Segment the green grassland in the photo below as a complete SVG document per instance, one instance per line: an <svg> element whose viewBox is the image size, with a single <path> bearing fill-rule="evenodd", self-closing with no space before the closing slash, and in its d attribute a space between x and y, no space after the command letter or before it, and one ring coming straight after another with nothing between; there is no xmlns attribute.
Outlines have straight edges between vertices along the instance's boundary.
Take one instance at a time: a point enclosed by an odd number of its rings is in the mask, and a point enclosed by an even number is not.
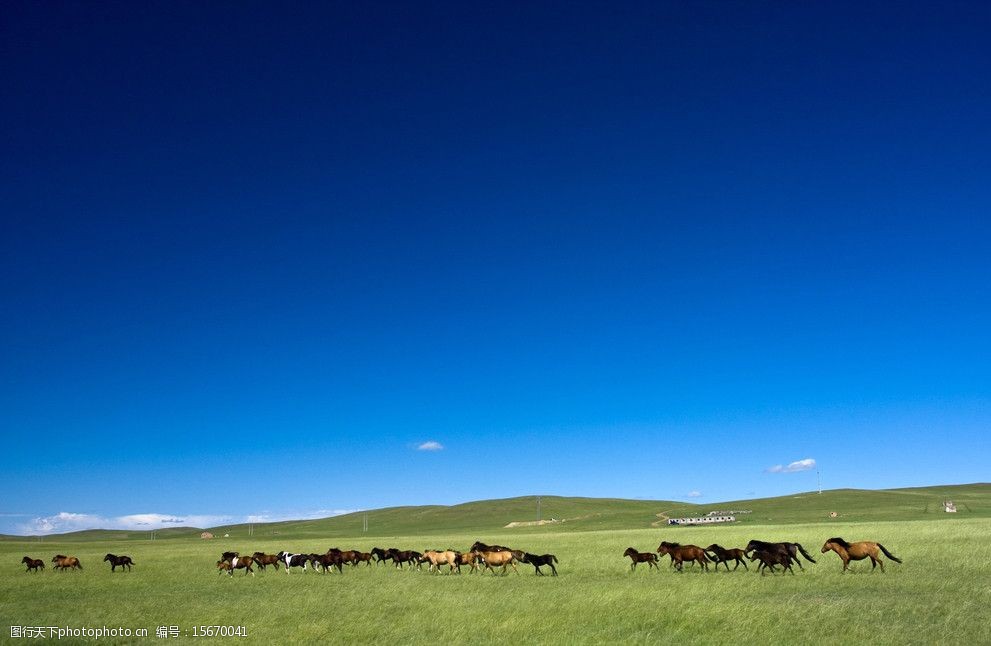
<svg viewBox="0 0 991 646"><path fill-rule="evenodd" d="M988 484L877 492L843 491L703 506L659 502L543 498L542 516L575 519L543 526L504 528L507 523L534 517L533 498L481 502L451 507L401 508L369 512L369 533L362 534L359 516L254 527L253 537L242 527L222 528L232 537L202 541L195 530L169 530L153 541L140 533L85 532L74 536L0 540L0 642L22 642L10 638L9 625L148 628L154 636L156 626L242 625L251 643L365 642L712 643L930 644L991 644L986 608L991 606L991 488ZM520 575L435 575L385 566L346 568L343 575L269 571L253 576L218 576L213 564L224 549L322 552L331 547L465 548L477 539L558 555L560 577L536 577L531 566L520 566ZM800 541L817 559L795 574L758 575L752 570L677 573L664 563L660 571L631 570L621 554L628 545L652 552L661 539L704 545L742 546L751 538ZM818 553L824 540L838 534L850 540L877 539L905 562L887 562L887 574L871 573L869 564L857 563L844 575L836 555ZM650 527L660 514L700 513L710 509L752 509L739 524L704 527ZM25 554L48 561L55 552L77 555L86 569L81 572L26 574L19 562ZM137 564L133 572L111 574L102 557L107 552L131 554ZM938 503L949 496L962 510L954 516L939 511ZM102 643L125 643L129 640L102 639Z"/></svg>

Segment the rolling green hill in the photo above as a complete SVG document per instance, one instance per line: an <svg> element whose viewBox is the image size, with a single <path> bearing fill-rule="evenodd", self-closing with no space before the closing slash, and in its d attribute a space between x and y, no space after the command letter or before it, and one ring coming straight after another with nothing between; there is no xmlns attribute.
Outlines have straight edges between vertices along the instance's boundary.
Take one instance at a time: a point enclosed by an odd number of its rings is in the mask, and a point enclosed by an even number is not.
<svg viewBox="0 0 991 646"><path fill-rule="evenodd" d="M537 526L537 500L535 496L480 501L448 506L414 506L385 508L321 519L258 524L251 528L255 537L288 536L341 537L370 536L429 535L469 532L484 532L489 536L505 532L529 532L536 533L648 528L665 525L665 517L698 516L716 510L752 512L735 514L739 525L774 525L816 522L846 524L864 522L991 517L991 483L974 484L883 490L843 489L803 493L781 497L699 504L681 502L542 496L540 502L540 515L545 524ZM70 541L148 539L150 532L106 530L91 530L60 535L58 541ZM155 532L158 539L199 536L199 528L166 528ZM247 525L229 525L209 529L216 535L246 536L249 529ZM947 499L955 501L959 510L956 515L945 514L940 503ZM368 532L361 531L367 517ZM23 540L23 537L3 537L9 540Z"/></svg>

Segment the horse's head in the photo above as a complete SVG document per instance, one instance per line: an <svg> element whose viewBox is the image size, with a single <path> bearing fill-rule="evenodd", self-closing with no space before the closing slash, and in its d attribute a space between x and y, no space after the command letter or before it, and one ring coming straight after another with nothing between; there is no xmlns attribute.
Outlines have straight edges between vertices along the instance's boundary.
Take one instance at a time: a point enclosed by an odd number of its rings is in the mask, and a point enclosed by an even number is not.
<svg viewBox="0 0 991 646"><path fill-rule="evenodd" d="M21 562L22 563L32 563L32 558L31 560L28 556L24 556Z"/></svg>
<svg viewBox="0 0 991 646"><path fill-rule="evenodd" d="M105 562L111 560L111 559L114 555L108 553L104 558L103 561Z"/></svg>
<svg viewBox="0 0 991 646"><path fill-rule="evenodd" d="M626 549L626 551L622 554L627 557L632 556L634 556L638 554L638 553L636 549L632 547L630 547Z"/></svg>

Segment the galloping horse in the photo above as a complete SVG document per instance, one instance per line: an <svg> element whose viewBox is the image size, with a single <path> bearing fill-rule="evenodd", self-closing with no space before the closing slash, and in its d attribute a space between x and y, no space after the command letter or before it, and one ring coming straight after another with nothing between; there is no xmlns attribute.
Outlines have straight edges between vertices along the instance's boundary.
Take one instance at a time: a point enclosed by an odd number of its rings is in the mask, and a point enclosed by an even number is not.
<svg viewBox="0 0 991 646"><path fill-rule="evenodd" d="M881 570L884 573L884 564L878 553L879 549L885 556L898 563L903 562L891 553L880 543L869 541L850 543L839 537L827 539L820 552L825 553L830 550L836 552L843 562L842 572L847 571L850 560L862 560L869 557L872 562L872 571L880 564Z"/></svg>
<svg viewBox="0 0 991 646"><path fill-rule="evenodd" d="M59 554L52 558L52 562L54 565L54 569L64 570L69 569L75 570L76 569L82 570L83 569L78 558L73 556L67 556Z"/></svg>
<svg viewBox="0 0 991 646"><path fill-rule="evenodd" d="M24 556L21 562L22 564L26 564L27 568L26 571L33 571L37 572L39 569L44 570L45 566L43 560L39 559L33 559L27 556Z"/></svg>
<svg viewBox="0 0 991 646"><path fill-rule="evenodd" d="M364 552L356 551L353 564L356 565L361 562L364 562L367 566L371 566L372 562L372 554Z"/></svg>
<svg viewBox="0 0 991 646"><path fill-rule="evenodd" d="M800 569L805 570L797 556L799 551L809 562L816 563L815 559L805 551L803 547L797 543L785 542L773 543L755 540L750 540L744 551L745 555L749 555L750 552L756 550L767 552L780 552L788 555L799 565Z"/></svg>
<svg viewBox="0 0 991 646"><path fill-rule="evenodd" d="M445 550L441 551L435 550L425 550L419 560L420 563L429 562L428 572L440 571L440 566L447 564L449 568L448 574L454 571L455 568L459 568L458 559L458 553L452 550Z"/></svg>
<svg viewBox="0 0 991 646"><path fill-rule="evenodd" d="M768 569L774 574L774 565L780 565L784 566L785 570L790 571L793 575L795 574L791 566L792 561L798 562L797 558L793 558L789 553L778 550L754 550L750 557L750 561L759 560L761 561L757 568L758 572L763 576Z"/></svg>
<svg viewBox="0 0 991 646"><path fill-rule="evenodd" d="M279 569L280 561L278 555L273 555L262 552L255 552L252 556L254 563L258 565L261 570L265 570L267 565L273 565L277 571Z"/></svg>
<svg viewBox="0 0 991 646"><path fill-rule="evenodd" d="M303 567L304 574L306 570L306 566L310 559L309 554L294 554L283 551L280 551L277 555L280 561L282 561L285 566L287 575L289 574L292 567Z"/></svg>
<svg viewBox="0 0 991 646"><path fill-rule="evenodd" d="M543 572L540 569L541 566L549 566L552 570L554 576L557 576L555 564L558 560L556 556L552 554L537 555L529 553L524 553L523 557L520 561L534 566L536 574L543 576Z"/></svg>
<svg viewBox="0 0 991 646"><path fill-rule="evenodd" d="M477 550L480 555L486 570L491 569L495 575L494 567L501 566L504 574L508 574L507 566L512 567L515 573L519 573L514 563L518 557L511 551L505 549L491 550Z"/></svg>
<svg viewBox="0 0 991 646"><path fill-rule="evenodd" d="M478 552L471 551L463 553L457 553L457 568L460 573L460 565L470 565L470 573L473 572L478 571L478 563L482 561L481 556Z"/></svg>
<svg viewBox="0 0 991 646"><path fill-rule="evenodd" d="M702 569L700 571L707 570L709 561L704 550L700 547L693 545L683 545L666 541L662 541L656 551L660 554L668 554L671 558L672 562L679 571L683 571L683 562L686 561L696 562L700 564Z"/></svg>
<svg viewBox="0 0 991 646"><path fill-rule="evenodd" d="M623 554L623 556L631 558L631 571L634 571L637 564L645 562L648 564L648 568L653 567L658 569L658 557L656 554L647 552L647 553L638 552L635 548L629 546Z"/></svg>
<svg viewBox="0 0 991 646"><path fill-rule="evenodd" d="M709 553L710 558L716 562L715 568L718 569L718 566L721 562L729 572L728 561L735 560L734 571L742 563L748 569L747 563L744 559L744 550L739 548L726 549L717 544L713 544L704 549Z"/></svg>
<svg viewBox="0 0 991 646"><path fill-rule="evenodd" d="M418 569L420 569L420 563L419 559L423 555L419 552L411 550L404 550L390 549L389 552L397 568L402 569L403 563L409 563L411 567L415 564Z"/></svg>
<svg viewBox="0 0 991 646"><path fill-rule="evenodd" d="M252 557L248 556L235 556L231 561L222 561L228 565L224 567L218 565L222 570L226 570L230 576L233 576L234 570L239 569L244 569L246 576L249 572L253 577L255 574L252 566L254 561Z"/></svg>
<svg viewBox="0 0 991 646"><path fill-rule="evenodd" d="M371 553L376 559L376 563L379 564L383 562L392 558L391 553L394 548L384 550L378 547L372 547Z"/></svg>
<svg viewBox="0 0 991 646"><path fill-rule="evenodd" d="M125 555L119 556L108 553L103 560L105 562L109 561L113 572L117 566L122 566L122 572L125 567L130 571L133 564L131 557Z"/></svg>

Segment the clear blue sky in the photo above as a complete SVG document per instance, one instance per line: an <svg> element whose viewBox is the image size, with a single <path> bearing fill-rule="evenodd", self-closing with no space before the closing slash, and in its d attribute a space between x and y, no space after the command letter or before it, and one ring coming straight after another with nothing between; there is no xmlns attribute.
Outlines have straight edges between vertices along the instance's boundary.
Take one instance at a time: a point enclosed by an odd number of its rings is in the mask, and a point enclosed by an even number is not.
<svg viewBox="0 0 991 646"><path fill-rule="evenodd" d="M710 502L815 489L815 469L787 469L792 462L815 459L826 487L878 488L987 480L991 421L991 46L991 6L986 3L524 3L505 7L464 3L24 2L6 2L0 17L0 211L0 421L5 448L0 459L0 532L59 531L151 513L149 523L322 515L331 511L536 494L685 499Z"/></svg>

